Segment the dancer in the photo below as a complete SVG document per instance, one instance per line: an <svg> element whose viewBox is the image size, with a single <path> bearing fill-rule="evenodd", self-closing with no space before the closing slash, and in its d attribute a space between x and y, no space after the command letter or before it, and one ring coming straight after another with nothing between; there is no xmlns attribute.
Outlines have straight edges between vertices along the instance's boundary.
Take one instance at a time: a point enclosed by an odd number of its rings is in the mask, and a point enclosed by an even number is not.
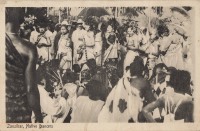
<svg viewBox="0 0 200 131"><path fill-rule="evenodd" d="M150 87L150 83L145 79L143 78L142 73L144 69L143 61L142 58L141 58L137 56L134 61L130 66L130 77L126 76L119 80L118 84L114 87L108 96L105 104L102 110L99 115L98 120L98 122L102 123L107 122L133 122L146 121L139 115L142 108L142 107L155 100L155 99L152 92Z"/></svg>

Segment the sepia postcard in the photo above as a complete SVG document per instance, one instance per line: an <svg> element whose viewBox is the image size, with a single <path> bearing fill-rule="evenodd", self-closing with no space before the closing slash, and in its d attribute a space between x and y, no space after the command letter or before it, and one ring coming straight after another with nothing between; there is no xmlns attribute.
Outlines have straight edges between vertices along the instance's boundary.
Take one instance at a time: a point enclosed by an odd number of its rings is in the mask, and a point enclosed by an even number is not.
<svg viewBox="0 0 200 131"><path fill-rule="evenodd" d="M200 130L200 108L199 104L200 98L200 84L199 77L200 71L199 67L200 63L199 55L200 49L200 1L196 0L176 0L172 1L164 0L121 0L82 0L60 0L56 1L50 0L8 0L0 2L1 11L0 20L1 28L0 37L2 44L0 50L1 87L0 90L0 131L9 130L49 130L100 131L104 130L113 131L130 131L134 130L141 131L145 130L152 131L166 131L170 130L181 131L196 131Z"/></svg>

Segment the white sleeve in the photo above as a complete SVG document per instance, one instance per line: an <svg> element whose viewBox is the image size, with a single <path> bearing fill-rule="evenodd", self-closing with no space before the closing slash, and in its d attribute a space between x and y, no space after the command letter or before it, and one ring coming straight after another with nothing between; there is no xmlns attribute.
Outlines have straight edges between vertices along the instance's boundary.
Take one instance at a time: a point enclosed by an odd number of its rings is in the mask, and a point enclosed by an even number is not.
<svg viewBox="0 0 200 131"><path fill-rule="evenodd" d="M35 44L35 43L32 33L31 32L30 38L30 42L34 44Z"/></svg>
<svg viewBox="0 0 200 131"><path fill-rule="evenodd" d="M31 32L30 38L30 42L34 44L35 44L35 43L37 39L38 35L37 35L33 32Z"/></svg>
<svg viewBox="0 0 200 131"><path fill-rule="evenodd" d="M59 101L53 99L49 96L47 91L42 87L38 87L40 95L40 102L41 108L43 112L49 115L58 115L63 112L63 111L67 105L67 103L65 99L61 97L59 100Z"/></svg>

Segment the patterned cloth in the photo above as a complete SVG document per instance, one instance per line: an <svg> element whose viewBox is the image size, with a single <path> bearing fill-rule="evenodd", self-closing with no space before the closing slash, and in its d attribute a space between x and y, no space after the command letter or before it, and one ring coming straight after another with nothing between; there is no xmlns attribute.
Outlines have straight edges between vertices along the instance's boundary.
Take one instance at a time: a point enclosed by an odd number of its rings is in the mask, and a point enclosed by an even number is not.
<svg viewBox="0 0 200 131"><path fill-rule="evenodd" d="M108 76L108 78L111 83L112 87L114 87L117 83L119 79L118 73L117 69L118 71L117 64L118 60L116 59L107 59L105 62L106 72Z"/></svg>
<svg viewBox="0 0 200 131"><path fill-rule="evenodd" d="M60 64L60 68L65 69L72 69L72 64L71 66L72 60L72 49L70 47L70 40L68 34L64 35L61 35L60 39L58 43L58 45L57 58L61 60Z"/></svg>
<svg viewBox="0 0 200 131"><path fill-rule="evenodd" d="M143 105L143 101L140 97L139 95L139 91L135 88L131 86L127 78L121 78L118 83L112 90L107 98L106 102L102 110L99 115L98 120L98 122L102 123L107 122L124 122L128 123L128 122L131 118L134 122L138 122L138 115L141 110Z"/></svg>
<svg viewBox="0 0 200 131"><path fill-rule="evenodd" d="M31 109L28 104L27 96L26 92L27 90L25 84L25 65L24 61L22 57L19 53L14 46L12 42L8 36L6 36L6 122L9 123L27 123L31 122Z"/></svg>

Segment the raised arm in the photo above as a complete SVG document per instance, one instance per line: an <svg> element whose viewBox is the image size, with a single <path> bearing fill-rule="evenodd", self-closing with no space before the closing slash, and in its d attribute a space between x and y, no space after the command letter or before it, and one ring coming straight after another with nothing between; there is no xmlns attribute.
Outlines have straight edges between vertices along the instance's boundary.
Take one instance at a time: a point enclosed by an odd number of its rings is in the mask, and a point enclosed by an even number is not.
<svg viewBox="0 0 200 131"><path fill-rule="evenodd" d="M36 117L36 122L40 122L41 124L42 120L42 117L40 105L40 101L39 92L37 87L36 78L36 71L37 55L37 50L35 46L33 46L29 49L28 58L28 64L25 71L25 80L27 87L27 92L28 102L34 113Z"/></svg>

